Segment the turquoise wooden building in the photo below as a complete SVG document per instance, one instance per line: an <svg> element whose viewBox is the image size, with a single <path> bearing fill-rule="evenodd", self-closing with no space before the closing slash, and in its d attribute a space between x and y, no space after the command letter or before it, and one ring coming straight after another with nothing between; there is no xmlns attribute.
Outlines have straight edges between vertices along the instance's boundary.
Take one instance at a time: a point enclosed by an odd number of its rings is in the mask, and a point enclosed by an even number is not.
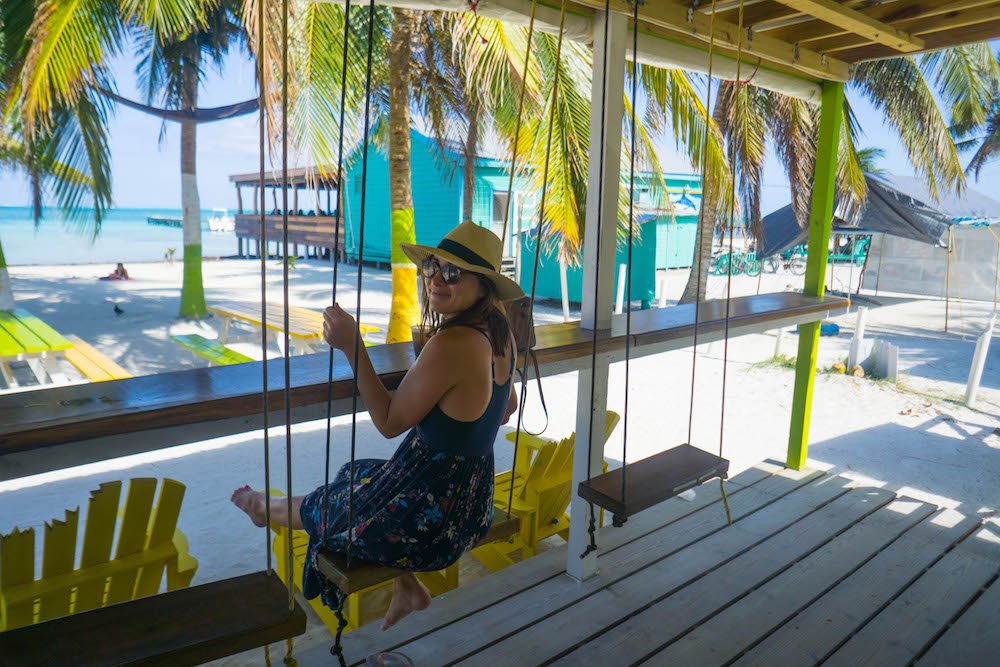
<svg viewBox="0 0 1000 667"><path fill-rule="evenodd" d="M656 279L656 231L659 217L652 215L644 215L637 221L641 231L639 236L633 240L632 255L632 272L631 301L639 301L642 308L649 308L655 297ZM555 248L546 248L543 244L543 252L539 264L535 297L561 300L562 296L559 261ZM531 292L535 258L536 236L532 230L521 234L520 245L521 259L520 264L519 283L527 294ZM583 276L581 265L582 257L577 257L575 265L567 264L567 300L575 304L581 303ZM616 256L616 281L621 267L628 262L628 243L618 242Z"/></svg>
<svg viewBox="0 0 1000 667"><path fill-rule="evenodd" d="M692 264L698 208L701 198L700 176L693 174L665 174L670 210L660 196L652 196L650 185L651 173L640 174L636 186L636 206L650 220L644 224L641 244L642 274L633 271L633 295L636 300L648 300L643 291L648 289L650 300L655 289L655 269L688 267ZM411 172L417 243L434 245L460 221L462 210L464 157L458 148L443 155L433 139L411 129ZM372 144L369 151L364 258L367 262L386 263L390 262L389 170L386 152ZM501 234L505 208L510 205L508 161L489 157L477 157L472 220ZM512 257L526 248L527 230L532 230L537 222L537 200L528 190L526 179L517 177L514 184L513 200L504 251L505 256ZM356 152L347 173L345 199L345 250L347 257L355 260L359 257L361 189L361 165ZM561 298L558 264L553 257L544 257L539 282L539 294L553 298ZM578 271L570 266L568 275L570 300L579 302ZM527 250L518 263L522 277L533 256L533 250ZM522 287L530 290L530 272L527 281L521 280Z"/></svg>
<svg viewBox="0 0 1000 667"><path fill-rule="evenodd" d="M651 196L648 181L651 175L645 173L641 182L637 186L637 207L653 212L656 217L656 234L655 263L657 269L686 268L691 266L693 262L697 224L702 192L700 175L694 174L668 173L664 175L667 187L666 194L670 199L671 206L669 211L661 198Z"/></svg>
<svg viewBox="0 0 1000 667"><path fill-rule="evenodd" d="M458 150L441 153L433 139L411 129L411 174L417 244L436 245L444 235L460 222L462 211L464 157ZM371 145L368 157L364 260L372 262L390 262L390 212L389 169L386 151ZM477 157L474 198L472 220L501 234L505 207L510 203L508 161L487 157ZM345 217L346 255L355 261L359 256L361 191L361 159L353 159L347 174ZM509 222L505 255L513 254L512 241L521 225L532 219L533 199L526 195L523 179L515 179L514 204Z"/></svg>

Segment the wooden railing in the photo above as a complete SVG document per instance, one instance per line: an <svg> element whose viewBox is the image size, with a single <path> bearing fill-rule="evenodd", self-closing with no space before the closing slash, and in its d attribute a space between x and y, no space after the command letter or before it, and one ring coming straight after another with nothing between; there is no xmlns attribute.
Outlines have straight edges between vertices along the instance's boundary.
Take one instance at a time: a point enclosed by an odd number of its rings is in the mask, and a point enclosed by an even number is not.
<svg viewBox="0 0 1000 667"><path fill-rule="evenodd" d="M345 231L343 219L330 216L309 216L289 215L288 220L288 231L289 243L333 249L335 228L340 224L340 242L338 251L343 251L345 247ZM256 214L238 214L235 219L235 233L238 238L260 239L260 216ZM283 240L282 215L265 215L265 236L268 241L279 241Z"/></svg>
<svg viewBox="0 0 1000 667"><path fill-rule="evenodd" d="M0 396L0 480L252 430L262 427L261 361L230 366L181 371L107 382L67 386ZM730 310L730 336L739 336L817 320L846 311L848 299L808 297L794 292L733 298ZM632 312L633 358L691 346L694 329L694 307L690 305ZM574 322L537 327L537 354L543 376L589 367L594 333ZM293 423L324 417L327 398L327 353L292 357L290 394ZM387 387L394 390L413 361L412 346L408 343L369 347L374 367ZM351 410L352 376L345 358L337 352L331 391L334 415L348 414ZM711 301L702 305L699 342L721 340L725 332L725 301ZM617 316L610 330L598 331L598 353L614 361L624 358L624 316ZM271 425L284 422L283 359L274 359L269 365Z"/></svg>

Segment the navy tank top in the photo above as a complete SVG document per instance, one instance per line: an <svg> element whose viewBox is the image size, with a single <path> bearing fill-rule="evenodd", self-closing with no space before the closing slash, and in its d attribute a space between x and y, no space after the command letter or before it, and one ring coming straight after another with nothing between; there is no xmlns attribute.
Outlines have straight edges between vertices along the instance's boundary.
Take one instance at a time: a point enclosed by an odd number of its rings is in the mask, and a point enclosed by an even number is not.
<svg viewBox="0 0 1000 667"><path fill-rule="evenodd" d="M509 397L515 361L512 343L511 367L508 379L502 386L495 383L495 359L491 360L492 392L490 400L482 415L474 421L463 421L452 418L443 412L437 403L415 427L417 435L424 444L434 450L462 456L492 456L494 443L504 416ZM488 335L478 328L470 327L484 335L488 339Z"/></svg>

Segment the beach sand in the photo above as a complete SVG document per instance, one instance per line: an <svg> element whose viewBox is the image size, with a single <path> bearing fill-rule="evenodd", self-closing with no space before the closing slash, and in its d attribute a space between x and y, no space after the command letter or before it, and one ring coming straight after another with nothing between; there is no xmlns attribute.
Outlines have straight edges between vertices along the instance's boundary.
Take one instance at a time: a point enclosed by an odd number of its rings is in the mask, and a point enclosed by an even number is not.
<svg viewBox="0 0 1000 667"><path fill-rule="evenodd" d="M993 304L963 303L960 312L953 303L951 333L943 333L944 301L884 298L885 305L868 313L867 335L900 345L901 386L824 372L817 376L811 428L810 464L974 515L989 516L1000 507L1000 418L1000 345L992 344L976 411L960 405L977 334L984 327ZM145 476L175 478L188 486L179 522L199 563L196 585L260 569L265 565L265 535L228 502L231 490L245 483L263 488L263 434L257 431L0 483L0 533L62 517L64 509L85 505L89 491L103 481ZM182 265L159 262L128 264L133 280L122 282L97 281L114 267L103 265L12 267L11 274L17 302L62 332L77 334L136 375L203 366L169 340L171 334L196 333L215 338L217 322L211 319L194 323L176 319ZM793 370L767 361L775 354L775 335L768 333L729 341L724 450L733 475L766 458L784 461L792 398ZM692 354L688 349L632 361L628 461L635 460L687 440ZM715 452L719 444L723 342L699 348L692 443ZM259 300L260 263L252 260L217 260L204 263L207 302ZM324 422L298 424L292 428L292 487L296 495L311 491L324 481ZM567 374L543 379L549 410L548 438L559 439L575 429L576 374ZM292 304L319 309L330 301L331 267L317 261L301 261L293 271L289 297ZM385 328L389 314L390 272L365 267L363 321ZM841 335L820 340L820 369L846 357L855 320L853 313L836 319ZM364 414L358 416L358 456L388 458L398 442L382 439ZM333 419L330 476L349 459L351 416ZM271 430L271 486L286 489L284 428ZM338 301L351 311L355 307L355 266L341 265ZM610 374L609 407L620 412L624 397L624 365L614 364ZM782 273L762 277L762 292L799 287L803 278ZM273 261L267 263L269 299L281 299L281 266ZM604 450L613 466L623 459L621 425ZM665 272L668 299L678 297L687 271ZM510 468L512 446L502 438L496 445L496 469ZM538 322L561 321L561 311L551 303L538 307ZM534 429L542 422L534 390L524 420ZM330 642L329 633L313 619L306 642ZM736 278L733 295L755 292L758 279ZM798 339L793 331L783 336L781 353L794 356ZM709 296L725 295L725 279L712 277ZM259 347L247 343L236 348L259 359ZM471 563L462 572L479 574ZM242 655L231 664L246 664ZM252 660L263 663L263 651Z"/></svg>

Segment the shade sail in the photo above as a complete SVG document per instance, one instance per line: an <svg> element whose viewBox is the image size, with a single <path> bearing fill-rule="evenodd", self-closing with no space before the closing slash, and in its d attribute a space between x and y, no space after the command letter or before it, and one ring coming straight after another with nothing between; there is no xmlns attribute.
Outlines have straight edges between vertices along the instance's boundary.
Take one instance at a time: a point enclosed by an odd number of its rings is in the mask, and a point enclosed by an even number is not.
<svg viewBox="0 0 1000 667"><path fill-rule="evenodd" d="M1000 219L1000 202L968 189L960 195L942 194L938 202L934 203L925 185L916 178L867 175L868 199L861 209L853 209L838 201L834 216L834 232L845 233L884 233L940 247L946 247L949 226L959 220L980 219L985 220ZM791 204L764 217L762 221L763 235L759 256L766 257L807 241L808 231L799 225Z"/></svg>

